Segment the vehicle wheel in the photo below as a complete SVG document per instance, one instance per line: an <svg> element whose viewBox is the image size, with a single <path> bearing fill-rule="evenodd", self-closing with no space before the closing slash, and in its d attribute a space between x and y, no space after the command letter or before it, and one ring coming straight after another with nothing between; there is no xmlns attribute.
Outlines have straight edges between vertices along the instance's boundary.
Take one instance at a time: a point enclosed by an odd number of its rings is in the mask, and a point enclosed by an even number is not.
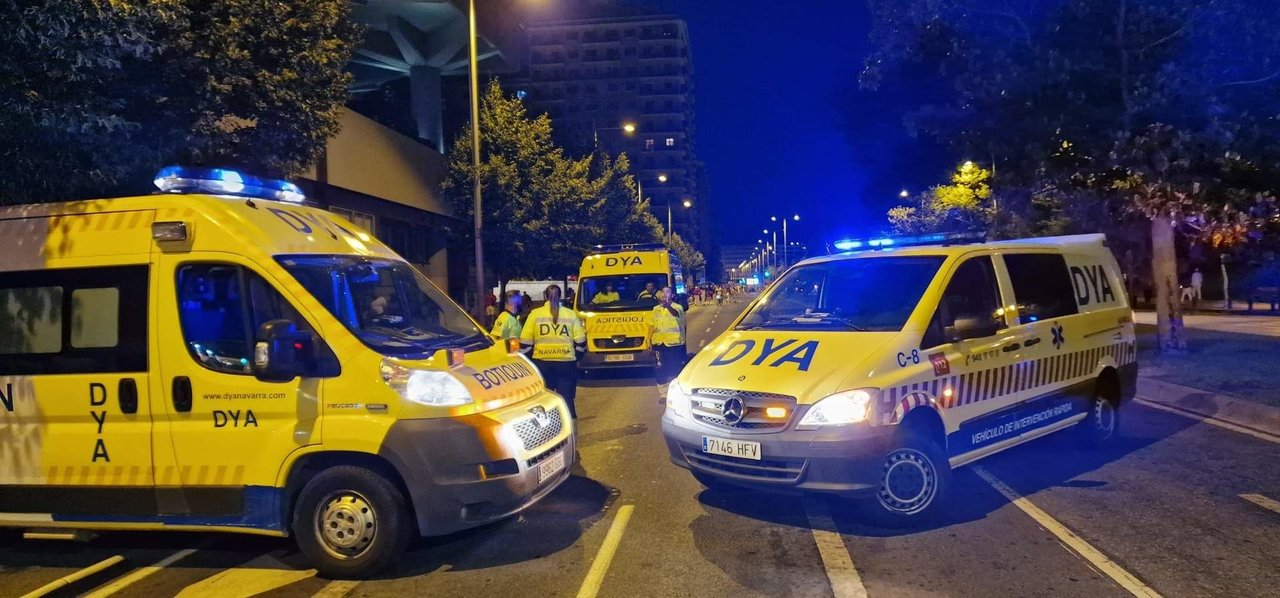
<svg viewBox="0 0 1280 598"><path fill-rule="evenodd" d="M1111 398L1103 385L1099 385L1089 403L1087 417L1076 425L1076 434L1077 444L1082 448L1089 450L1100 450L1114 443L1119 434L1120 414L1115 401Z"/></svg>
<svg viewBox="0 0 1280 598"><path fill-rule="evenodd" d="M707 489L720 492L731 492L744 490L740 487L715 476L706 474L699 472L694 472L693 475L697 481Z"/></svg>
<svg viewBox="0 0 1280 598"><path fill-rule="evenodd" d="M944 452L936 442L917 432L905 430L901 442L884 457L879 486L875 495L862 501L863 511L873 522L888 527L898 528L919 526L934 520L945 507L952 485L952 472Z"/></svg>
<svg viewBox="0 0 1280 598"><path fill-rule="evenodd" d="M384 476L368 469L352 466L336 466L316 474L304 487L298 497L293 517L292 530L297 545L324 578L361 579L370 577L397 560L406 547L414 527L405 497L399 488Z"/></svg>

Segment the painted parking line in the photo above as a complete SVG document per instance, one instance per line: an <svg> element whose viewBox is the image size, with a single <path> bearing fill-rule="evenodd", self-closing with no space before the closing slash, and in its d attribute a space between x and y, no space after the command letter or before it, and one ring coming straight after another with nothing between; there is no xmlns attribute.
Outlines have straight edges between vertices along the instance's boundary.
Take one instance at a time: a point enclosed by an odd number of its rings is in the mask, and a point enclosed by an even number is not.
<svg viewBox="0 0 1280 598"><path fill-rule="evenodd" d="M577 594L577 598L593 598L598 595L605 576L617 550L634 509L634 505L621 505L593 562Z"/></svg>
<svg viewBox="0 0 1280 598"><path fill-rule="evenodd" d="M1280 515L1280 502L1259 494L1254 494L1244 494L1238 495L1243 499L1257 505L1274 512Z"/></svg>
<svg viewBox="0 0 1280 598"><path fill-rule="evenodd" d="M21 598L39 598L50 594L88 577L101 572L125 560L122 555L115 555L102 561L66 575L44 585L26 594Z"/></svg>
<svg viewBox="0 0 1280 598"><path fill-rule="evenodd" d="M1033 519L1067 546L1134 596L1146 598L1159 598L1160 594L1120 566L1111 559L1055 519L981 466L973 466L972 470L1004 496L1013 504Z"/></svg>
<svg viewBox="0 0 1280 598"><path fill-rule="evenodd" d="M804 502L805 511L824 566L825 571L835 598L867 598L867 591L825 503L820 498L806 498Z"/></svg>
<svg viewBox="0 0 1280 598"><path fill-rule="evenodd" d="M272 591L315 576L317 572L315 569L297 569L279 560L280 553L265 554L233 568L227 569L183 589L177 596L181 598L221 598L227 596L249 596Z"/></svg>
<svg viewBox="0 0 1280 598"><path fill-rule="evenodd" d="M152 565L139 568L128 574L111 581L106 585L86 594L84 598L105 598L113 595L123 590L129 586L171 565L176 562L197 552L197 548L189 548L171 554Z"/></svg>
<svg viewBox="0 0 1280 598"><path fill-rule="evenodd" d="M342 598L346 596L356 588L360 582L353 580L335 580L330 582L312 596L312 598Z"/></svg>
<svg viewBox="0 0 1280 598"><path fill-rule="evenodd" d="M1173 407L1139 397L1134 399L1138 403L1151 408L1175 414L1212 425L1221 428L1244 434L1274 443L1280 444L1280 437L1263 431L1250 428L1201 414Z"/></svg>

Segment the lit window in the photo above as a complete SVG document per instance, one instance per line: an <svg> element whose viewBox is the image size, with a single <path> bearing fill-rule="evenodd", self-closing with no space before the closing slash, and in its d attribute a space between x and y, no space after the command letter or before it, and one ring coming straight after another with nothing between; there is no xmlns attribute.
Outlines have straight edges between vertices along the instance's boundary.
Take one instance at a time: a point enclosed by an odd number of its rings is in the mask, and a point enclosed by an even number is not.
<svg viewBox="0 0 1280 598"><path fill-rule="evenodd" d="M645 150L653 150L655 146L655 139L645 139Z"/></svg>
<svg viewBox="0 0 1280 598"><path fill-rule="evenodd" d="M675 138L671 137L669 137L665 139L665 146L668 147L674 147L675 145Z"/></svg>

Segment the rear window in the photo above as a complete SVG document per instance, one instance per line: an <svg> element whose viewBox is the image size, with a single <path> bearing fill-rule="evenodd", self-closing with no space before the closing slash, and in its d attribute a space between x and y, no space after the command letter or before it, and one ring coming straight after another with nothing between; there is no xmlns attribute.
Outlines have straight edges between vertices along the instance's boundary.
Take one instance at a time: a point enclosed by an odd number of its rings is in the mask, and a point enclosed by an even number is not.
<svg viewBox="0 0 1280 598"><path fill-rule="evenodd" d="M1045 253L1005 254L1003 258L1012 284L1021 324L1070 315L1078 313L1074 290L1065 259L1062 255Z"/></svg>

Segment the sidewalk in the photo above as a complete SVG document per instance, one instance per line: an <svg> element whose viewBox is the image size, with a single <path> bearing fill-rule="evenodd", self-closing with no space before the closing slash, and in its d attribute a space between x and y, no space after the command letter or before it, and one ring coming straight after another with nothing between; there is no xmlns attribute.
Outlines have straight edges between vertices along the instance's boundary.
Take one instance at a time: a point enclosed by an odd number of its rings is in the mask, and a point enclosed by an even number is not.
<svg viewBox="0 0 1280 598"><path fill-rule="evenodd" d="M1280 437L1280 408L1236 398L1140 376L1138 384L1138 398L1157 405L1198 416L1218 420L1242 428Z"/></svg>
<svg viewBox="0 0 1280 598"><path fill-rule="evenodd" d="M1231 313L1209 314L1194 313L1183 315L1184 327L1211 331L1280 337L1280 315L1265 315L1261 314L1247 315L1242 310L1236 310ZM1135 311L1135 320L1136 324L1156 325L1156 314L1152 311Z"/></svg>

